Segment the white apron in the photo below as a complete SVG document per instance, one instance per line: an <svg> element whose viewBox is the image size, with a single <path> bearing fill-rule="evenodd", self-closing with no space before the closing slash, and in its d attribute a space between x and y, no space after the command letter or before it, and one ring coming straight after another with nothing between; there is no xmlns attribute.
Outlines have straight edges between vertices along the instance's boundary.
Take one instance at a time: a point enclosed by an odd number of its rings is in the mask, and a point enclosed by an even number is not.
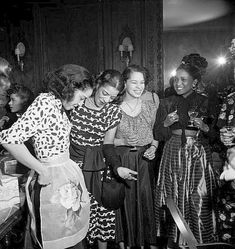
<svg viewBox="0 0 235 249"><path fill-rule="evenodd" d="M90 203L88 192L86 188L83 175L81 170L77 164L69 158L69 153L65 153L58 156L41 161L46 167L48 167L52 177L52 184L42 187L40 193L40 209L41 231L42 243L41 248L46 249L62 249L76 245L78 243L84 239L87 233L89 225ZM31 218L31 226L32 234L37 242L34 210L32 202L32 196L30 196L29 191L30 183L34 175L34 170L32 170L26 184L26 196Z"/></svg>

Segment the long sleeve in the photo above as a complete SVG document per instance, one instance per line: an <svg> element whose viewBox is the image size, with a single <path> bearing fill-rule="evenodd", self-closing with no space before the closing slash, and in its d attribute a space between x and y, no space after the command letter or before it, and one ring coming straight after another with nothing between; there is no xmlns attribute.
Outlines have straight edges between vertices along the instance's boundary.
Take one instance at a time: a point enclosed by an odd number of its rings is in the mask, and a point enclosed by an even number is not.
<svg viewBox="0 0 235 249"><path fill-rule="evenodd" d="M154 139L158 141L164 141L168 140L171 136L171 129L168 127L164 127L163 123L168 114L168 107L167 102L164 98L163 100L160 100L159 107L156 114L156 117L153 132L154 130Z"/></svg>

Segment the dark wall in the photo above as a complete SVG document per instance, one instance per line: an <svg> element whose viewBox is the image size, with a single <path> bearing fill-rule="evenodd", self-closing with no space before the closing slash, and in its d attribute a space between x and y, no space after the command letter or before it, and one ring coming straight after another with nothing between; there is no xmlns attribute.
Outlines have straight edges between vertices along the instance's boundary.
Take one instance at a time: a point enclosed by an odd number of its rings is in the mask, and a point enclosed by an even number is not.
<svg viewBox="0 0 235 249"><path fill-rule="evenodd" d="M41 87L41 82L43 77L46 72L66 63L75 63L86 67L93 73L97 73L105 69L112 68L122 71L125 67L125 63L120 60L120 55L118 49L120 36L124 31L128 27L133 35L134 50L132 63L140 64L147 67L155 78L148 88L159 92L163 91L162 63L162 0L140 0L138 1L92 1L81 5L49 7L32 6L32 20L21 20L15 26L10 19L5 21L7 27L6 38L2 45L7 44L5 53L0 54L14 64L16 81L29 85L35 91L39 91ZM23 59L25 67L23 73L19 70L14 53L15 45L23 39L27 46L26 53Z"/></svg>

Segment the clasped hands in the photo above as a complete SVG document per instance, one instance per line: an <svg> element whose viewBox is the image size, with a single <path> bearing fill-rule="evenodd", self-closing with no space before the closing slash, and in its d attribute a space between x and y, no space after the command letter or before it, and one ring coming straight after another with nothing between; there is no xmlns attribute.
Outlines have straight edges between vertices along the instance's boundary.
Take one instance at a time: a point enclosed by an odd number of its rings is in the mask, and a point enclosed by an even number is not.
<svg viewBox="0 0 235 249"><path fill-rule="evenodd" d="M137 137L132 135L133 136L129 135L128 137L124 139L124 144L126 145L135 147L138 143L139 145L139 141ZM145 151L143 156L147 159L149 160L153 160L155 157L156 147L152 146L151 146Z"/></svg>
<svg viewBox="0 0 235 249"><path fill-rule="evenodd" d="M168 127L175 123L179 121L179 115L177 114L177 110L174 111L168 114L165 120L164 121L164 127ZM207 126L203 121L203 118L199 118L201 117L197 118L193 118L193 120L192 121L194 126L201 130L206 131L208 127Z"/></svg>

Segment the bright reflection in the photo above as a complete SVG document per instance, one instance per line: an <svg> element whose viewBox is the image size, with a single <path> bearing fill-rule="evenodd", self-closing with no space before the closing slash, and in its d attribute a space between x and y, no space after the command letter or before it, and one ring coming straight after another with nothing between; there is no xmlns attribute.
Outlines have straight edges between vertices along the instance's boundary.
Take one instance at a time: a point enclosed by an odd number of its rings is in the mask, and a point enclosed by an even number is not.
<svg viewBox="0 0 235 249"><path fill-rule="evenodd" d="M232 0L228 1L222 0L163 0L163 26L164 30L173 29L177 27L203 22L218 18L227 14L232 10Z"/></svg>
<svg viewBox="0 0 235 249"><path fill-rule="evenodd" d="M171 71L170 76L176 76L176 69L175 69Z"/></svg>
<svg viewBox="0 0 235 249"><path fill-rule="evenodd" d="M217 61L218 65L222 65L226 64L227 61L225 57L223 56L221 56L217 58Z"/></svg>

